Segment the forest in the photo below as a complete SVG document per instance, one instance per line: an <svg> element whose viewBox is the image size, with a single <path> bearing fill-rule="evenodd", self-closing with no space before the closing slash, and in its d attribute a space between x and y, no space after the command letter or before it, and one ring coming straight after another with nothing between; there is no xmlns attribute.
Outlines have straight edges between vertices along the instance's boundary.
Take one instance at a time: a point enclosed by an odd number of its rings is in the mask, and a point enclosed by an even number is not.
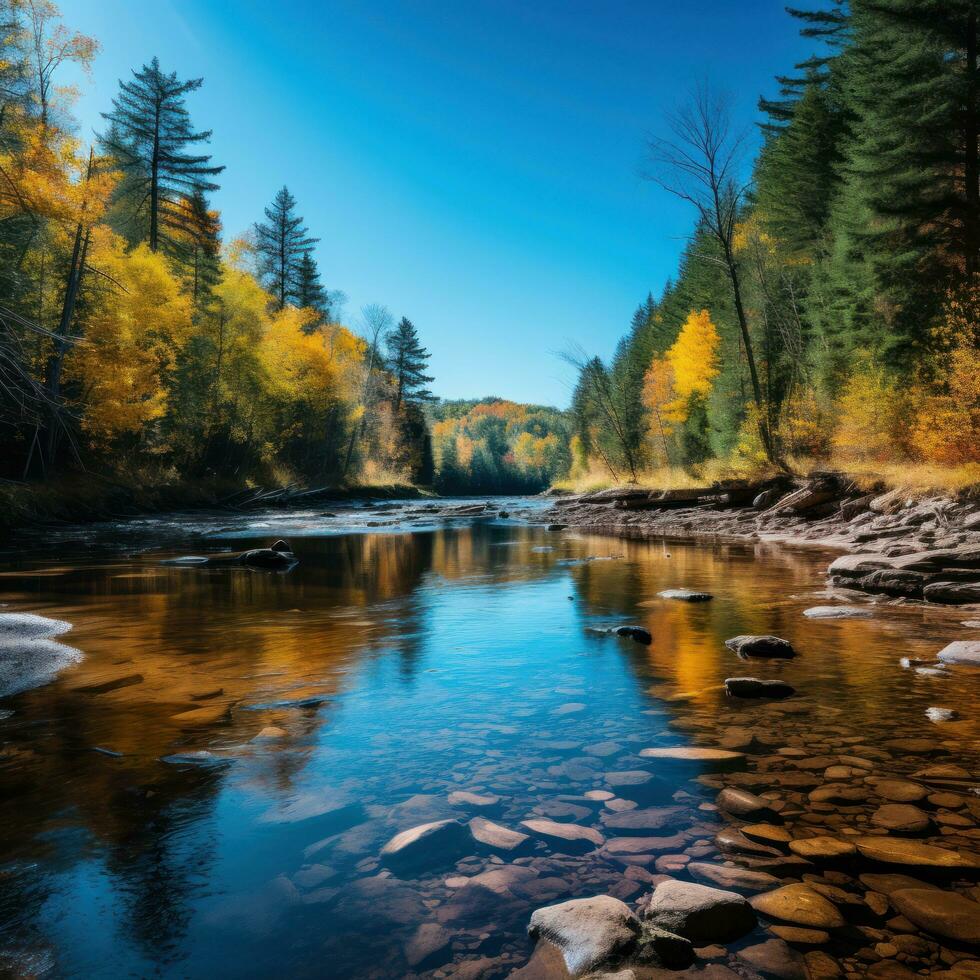
<svg viewBox="0 0 980 980"><path fill-rule="evenodd" d="M736 131L726 97L702 85L666 122L665 137L650 140L642 175L687 203L694 223L675 278L641 302L610 363L577 353L572 450L575 479L626 481L658 472L733 475L756 470L827 467L955 486L977 481L980 456L980 210L978 6L975 0L833 0L818 10L787 9L813 47L813 56L779 79L779 97L760 100L763 140L755 161L744 160L746 134Z"/></svg>
<svg viewBox="0 0 980 980"><path fill-rule="evenodd" d="M500 403L483 408L473 401L459 419L456 405L437 406L429 390L428 353L413 322L373 303L360 311L357 331L341 323L343 293L325 287L313 253L319 238L307 227L296 199L284 185L245 232L228 238L212 202L224 168L206 152L211 132L194 125L190 108L202 79L180 79L153 58L125 78L102 115L105 125L92 146L80 140L71 107L78 94L61 79L66 69L86 71L100 51L97 40L72 31L49 0L0 0L0 427L0 476L7 484L50 482L84 472L141 482L332 486L399 483L452 488L540 490L549 484L556 460L567 469L567 437L560 412ZM433 469L445 458L446 473Z"/></svg>
<svg viewBox="0 0 980 980"><path fill-rule="evenodd" d="M430 393L429 354L413 321L372 303L345 324L343 292L325 285L314 253L319 239L285 184L266 205L257 200L253 226L229 235L212 203L225 168L207 152L211 133L191 118L202 79L181 79L152 57L123 80L102 113L102 132L87 146L72 115L77 93L64 79L88 68L99 53L99 42L67 27L51 0L0 0L0 478L8 485L52 484L85 472L133 482L274 486L422 485L447 493L532 492L569 477L571 484L674 481L831 466L854 472L917 474L938 485L976 482L980 409L980 81L975 0L832 0L820 10L788 9L815 53L778 80L779 97L760 100L762 141L735 129L729 99L704 83L665 121L647 147L642 175L687 204L693 224L674 279L642 301L609 363L583 352L568 354L576 378L570 411L502 401L441 402Z"/></svg>

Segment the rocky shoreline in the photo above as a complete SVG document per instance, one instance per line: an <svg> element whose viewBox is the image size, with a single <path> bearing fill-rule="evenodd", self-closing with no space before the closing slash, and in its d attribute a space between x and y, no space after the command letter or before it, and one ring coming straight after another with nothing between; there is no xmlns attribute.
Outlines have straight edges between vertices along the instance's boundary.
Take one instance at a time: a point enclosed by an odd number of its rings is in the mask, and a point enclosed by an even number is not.
<svg viewBox="0 0 980 980"><path fill-rule="evenodd" d="M846 478L835 474L819 474L797 482L779 478L761 483L731 481L693 490L651 491L637 488L615 489L556 499L554 509L536 517L556 529L567 527L593 533L643 540L655 538L761 540L818 546L848 551L828 568L829 583L839 589L947 605L980 605L980 499L966 495L957 499L936 495L921 497L902 490L865 494Z"/></svg>

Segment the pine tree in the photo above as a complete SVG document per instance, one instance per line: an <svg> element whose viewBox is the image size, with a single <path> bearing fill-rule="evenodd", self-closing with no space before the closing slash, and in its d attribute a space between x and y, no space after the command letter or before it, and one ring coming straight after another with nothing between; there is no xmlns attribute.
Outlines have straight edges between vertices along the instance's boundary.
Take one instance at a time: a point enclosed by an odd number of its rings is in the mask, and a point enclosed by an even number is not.
<svg viewBox="0 0 980 980"><path fill-rule="evenodd" d="M420 402L432 400L433 396L426 386L434 378L424 373L428 365L430 354L421 344L415 326L404 316L395 328L386 335L387 359L388 368L394 377L396 388L394 406L396 411L400 409L403 402Z"/></svg>
<svg viewBox="0 0 980 980"><path fill-rule="evenodd" d="M196 189L182 204L185 211L185 224L186 240L181 242L181 249L191 286L191 293L196 306L206 302L212 290L220 278L220 220L216 211L209 208L204 194Z"/></svg>
<svg viewBox="0 0 980 980"><path fill-rule="evenodd" d="M284 185L277 193L271 206L264 209L266 221L255 225L256 243L259 256L259 269L264 285L275 297L279 310L289 303L301 306L301 288L303 260L308 256L319 239L310 236L303 218L296 213L296 200Z"/></svg>
<svg viewBox="0 0 980 980"><path fill-rule="evenodd" d="M191 152L197 145L208 142L212 131L194 132L184 98L201 87L203 79L180 81L174 73L164 74L155 56L150 64L133 73L133 80L119 83L120 92L113 100L113 111L101 114L111 125L100 139L105 151L113 157L123 174L121 209L136 227L135 241L148 241L150 250L181 254L182 239L188 238L190 215L183 203L195 195L216 191L219 187L211 178L221 173L225 167L211 165L211 155Z"/></svg>
<svg viewBox="0 0 980 980"><path fill-rule="evenodd" d="M833 0L833 5L830 9L809 10L787 7L787 13L804 24L800 31L801 36L818 40L822 45L820 51L794 67L799 74L792 76L777 76L776 81L780 84L779 99L758 98L758 108L768 117L761 127L769 135L777 132L793 118L795 106L807 89L813 85L824 86L830 81L833 62L848 42L850 22L849 0Z"/></svg>
<svg viewBox="0 0 980 980"><path fill-rule="evenodd" d="M310 325L309 331L329 321L331 314L329 297L321 282L317 263L310 253L306 252L302 257L298 271L297 294L297 305L301 307L315 310L319 316L316 323Z"/></svg>

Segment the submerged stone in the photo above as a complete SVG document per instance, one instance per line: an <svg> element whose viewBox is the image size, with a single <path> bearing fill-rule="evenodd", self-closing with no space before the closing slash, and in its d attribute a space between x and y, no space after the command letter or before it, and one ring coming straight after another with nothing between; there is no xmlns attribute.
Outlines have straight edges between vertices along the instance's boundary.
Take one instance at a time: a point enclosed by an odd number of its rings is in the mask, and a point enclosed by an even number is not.
<svg viewBox="0 0 980 980"><path fill-rule="evenodd" d="M815 890L804 884L797 883L783 886L772 891L751 897L749 901L755 911L768 917L798 925L823 929L840 928L845 924L845 920L835 905Z"/></svg>

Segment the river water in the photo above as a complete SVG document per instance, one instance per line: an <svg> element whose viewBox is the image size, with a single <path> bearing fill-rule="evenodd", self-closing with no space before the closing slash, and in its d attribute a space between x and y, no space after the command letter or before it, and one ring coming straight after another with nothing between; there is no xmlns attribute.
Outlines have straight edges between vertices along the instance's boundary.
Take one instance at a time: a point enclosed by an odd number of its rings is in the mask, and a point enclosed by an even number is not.
<svg viewBox="0 0 980 980"><path fill-rule="evenodd" d="M768 544L641 543L551 531L509 519L445 520L410 506L404 511L323 517L316 514L147 520L25 537L2 557L0 595L8 611L33 611L74 624L62 639L84 655L52 683L0 701L0 968L15 976L503 977L526 962L533 948L524 931L532 909L563 899L609 892L633 902L659 868L593 850L581 855L542 839L515 856L474 847L447 865L394 876L378 858L394 833L431 820L483 816L509 829L538 817L603 829L604 804L583 794L612 790L614 807L675 802L689 809L684 839L672 850L712 861L716 785L639 755L643 747L716 744L741 725L768 736L769 746L880 746L894 737L928 737L950 760L976 765L976 673L922 674L900 664L902 658L932 659L943 644L966 635L962 613L864 600L870 619L806 620L803 609L828 602L821 574L832 555ZM300 561L289 573L161 565L176 555L246 547L286 535ZM786 678L801 694L781 704L733 704L719 688L726 676ZM801 654L793 661L742 664L723 644L743 632L786 636ZM654 634L650 647L593 630L640 623ZM714 601L694 604L660 599L657 592L677 586L709 591ZM617 772L657 772L656 788L623 786ZM958 719L936 725L925 712L936 705L958 712ZM491 801L449 803L453 791L468 791ZM923 760L893 760L908 771Z"/></svg>

